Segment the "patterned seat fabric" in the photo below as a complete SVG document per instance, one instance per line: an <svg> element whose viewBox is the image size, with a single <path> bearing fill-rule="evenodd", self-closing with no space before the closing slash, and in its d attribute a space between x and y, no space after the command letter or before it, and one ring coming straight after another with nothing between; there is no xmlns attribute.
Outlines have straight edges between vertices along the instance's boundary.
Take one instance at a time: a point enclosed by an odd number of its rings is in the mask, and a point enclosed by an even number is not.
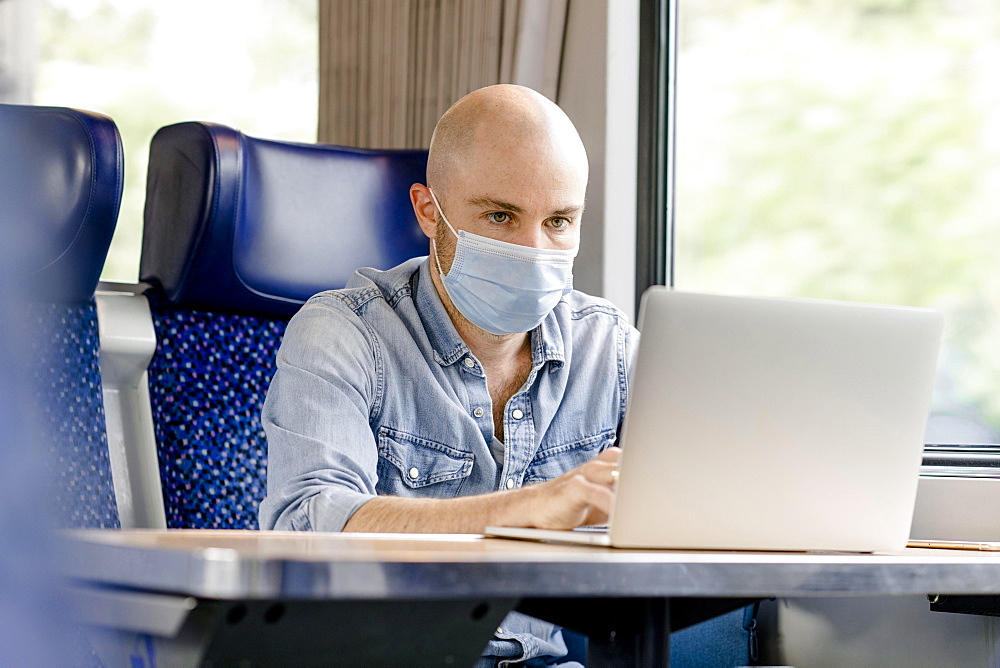
<svg viewBox="0 0 1000 668"><path fill-rule="evenodd" d="M43 436L51 451L49 462L56 518L60 526L79 528L120 528L119 519L112 481L99 368L99 345L96 306L92 298L83 304L54 304L34 303L29 305L30 349L32 376Z"/></svg>
<svg viewBox="0 0 1000 668"><path fill-rule="evenodd" d="M120 135L111 118L95 113L64 108L0 104L0 234L17 248L18 273L11 280L28 302L23 328L28 340L29 367L41 430L38 436L51 451L51 493L55 498L60 524L67 527L119 527L119 521L112 480L101 386L96 305L93 297L117 220L122 191L123 157Z"/></svg>
<svg viewBox="0 0 1000 668"><path fill-rule="evenodd" d="M427 251L427 242L415 220L408 199L409 185L424 180L426 151L377 151L271 141L247 136L229 127L206 123L183 123L163 128L154 136L150 149L140 279L152 287L147 291L158 345L148 372L150 397L168 528L257 528L257 508L266 491L266 443L259 417L286 322L307 298L321 290L342 287L356 268L363 266L387 268Z"/></svg>
<svg viewBox="0 0 1000 668"><path fill-rule="evenodd" d="M167 308L154 310L154 327L159 345L148 370L155 434L159 448L161 478L168 526L222 529L257 529L257 508L266 490L266 444L259 414L270 379L274 372L274 360L286 323L257 317Z"/></svg>

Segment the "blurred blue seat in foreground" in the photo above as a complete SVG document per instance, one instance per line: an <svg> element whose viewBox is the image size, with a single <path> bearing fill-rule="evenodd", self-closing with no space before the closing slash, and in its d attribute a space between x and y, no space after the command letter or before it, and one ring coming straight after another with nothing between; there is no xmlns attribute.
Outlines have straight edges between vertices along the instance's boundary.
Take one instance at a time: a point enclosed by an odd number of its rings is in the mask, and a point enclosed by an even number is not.
<svg viewBox="0 0 1000 668"><path fill-rule="evenodd" d="M29 302L24 327L28 338L31 374L43 428L41 436L51 448L51 486L60 525L71 527L119 527L119 517L114 493L102 401L97 318L94 294L117 220L122 191L123 157L121 138L112 120L100 114L66 108L0 105L0 232L7 242L15 235L20 239L19 264L23 271L11 281Z"/></svg>

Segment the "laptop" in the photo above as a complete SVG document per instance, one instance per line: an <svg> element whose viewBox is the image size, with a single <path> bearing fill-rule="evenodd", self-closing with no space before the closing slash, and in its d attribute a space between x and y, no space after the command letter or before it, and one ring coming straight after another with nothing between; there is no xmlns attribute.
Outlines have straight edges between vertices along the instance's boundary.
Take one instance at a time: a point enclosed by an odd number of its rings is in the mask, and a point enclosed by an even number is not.
<svg viewBox="0 0 1000 668"><path fill-rule="evenodd" d="M512 527L488 527L487 535L634 548L790 551L897 551L907 546L943 323L941 314L925 309L812 300L709 295L652 287L642 297L639 322L641 337L620 444L623 448L607 530L552 531Z"/></svg>

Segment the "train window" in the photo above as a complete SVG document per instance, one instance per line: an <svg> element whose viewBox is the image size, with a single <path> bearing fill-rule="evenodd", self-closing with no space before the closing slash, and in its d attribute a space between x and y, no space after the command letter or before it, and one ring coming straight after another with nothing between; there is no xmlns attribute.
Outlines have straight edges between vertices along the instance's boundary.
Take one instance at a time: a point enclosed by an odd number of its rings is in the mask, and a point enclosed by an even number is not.
<svg viewBox="0 0 1000 668"><path fill-rule="evenodd" d="M79 107L103 112L115 119L123 137L126 164L125 187L118 227L102 278L130 282L137 280L145 186L146 159L151 136L162 126L190 119L219 122L259 136L308 142L316 141L318 98L318 34L316 0L292 0L276 3L265 0L247 0L236 4L222 0L163 2L159 0L43 0L35 13L38 33L38 59L31 100L35 104Z"/></svg>
<svg viewBox="0 0 1000 668"><path fill-rule="evenodd" d="M1000 6L991 0L868 0L859 3L822 0L679 0L676 113L675 230L674 284L681 289L827 298L927 306L944 311L948 322L927 438L930 443L979 444L1000 442L1000 277L996 259L1000 252L1000 92L995 73L1000 61Z"/></svg>

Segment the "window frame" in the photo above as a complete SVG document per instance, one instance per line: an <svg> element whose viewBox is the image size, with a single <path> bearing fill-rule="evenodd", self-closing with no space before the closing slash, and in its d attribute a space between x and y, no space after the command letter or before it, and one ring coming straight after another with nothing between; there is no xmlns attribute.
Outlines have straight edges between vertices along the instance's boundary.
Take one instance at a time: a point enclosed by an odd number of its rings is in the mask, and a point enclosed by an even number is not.
<svg viewBox="0 0 1000 668"><path fill-rule="evenodd" d="M636 226L636 314L642 293L651 285L674 286L674 216L675 120L678 0L640 0L639 35L639 64L637 205Z"/></svg>

